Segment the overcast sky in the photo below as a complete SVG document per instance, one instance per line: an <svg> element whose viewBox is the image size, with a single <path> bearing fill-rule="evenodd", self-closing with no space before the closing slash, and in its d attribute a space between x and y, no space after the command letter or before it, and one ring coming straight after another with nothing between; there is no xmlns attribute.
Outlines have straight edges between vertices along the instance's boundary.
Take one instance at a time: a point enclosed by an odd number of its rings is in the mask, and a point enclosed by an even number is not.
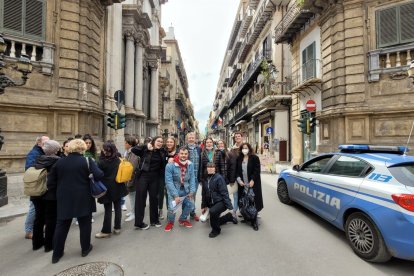
<svg viewBox="0 0 414 276"><path fill-rule="evenodd" d="M194 106L196 118L199 122L200 133L204 133L207 118L212 107L218 80L226 48L239 3L239 0L169 0L166 4L162 5L162 25L167 33L170 26L174 26L175 36L179 45L189 82L190 99Z"/></svg>

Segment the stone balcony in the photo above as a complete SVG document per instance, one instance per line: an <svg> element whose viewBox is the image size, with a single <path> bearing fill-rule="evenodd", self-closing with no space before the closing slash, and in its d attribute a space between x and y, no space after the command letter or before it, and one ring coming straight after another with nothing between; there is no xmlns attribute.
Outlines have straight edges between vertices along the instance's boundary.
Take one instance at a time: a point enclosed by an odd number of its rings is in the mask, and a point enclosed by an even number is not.
<svg viewBox="0 0 414 276"><path fill-rule="evenodd" d="M17 62L18 58L22 55L27 55L29 56L34 68L40 68L40 72L45 75L52 75L54 66L54 51L55 47L54 44L46 42L41 42L23 38L19 38L14 36L5 34L4 39L7 45L6 51L4 55L4 59L6 63L12 63Z"/></svg>
<svg viewBox="0 0 414 276"><path fill-rule="evenodd" d="M414 43L402 45L380 49L376 49L368 52L369 65L368 80L371 82L375 82L379 81L382 75L390 75L391 78L395 79L399 79L407 77L407 71L414 57Z"/></svg>

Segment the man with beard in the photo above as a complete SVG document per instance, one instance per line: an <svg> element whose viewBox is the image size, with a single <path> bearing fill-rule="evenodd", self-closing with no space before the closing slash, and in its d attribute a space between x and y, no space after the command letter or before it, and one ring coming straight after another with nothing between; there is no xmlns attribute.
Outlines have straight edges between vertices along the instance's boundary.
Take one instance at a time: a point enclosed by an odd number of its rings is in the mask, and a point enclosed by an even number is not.
<svg viewBox="0 0 414 276"><path fill-rule="evenodd" d="M171 231L174 225L175 217L177 211L180 205L182 205L182 213L179 219L179 225L184 227L191 228L192 224L188 221L188 217L193 209L194 207L194 197L196 190L196 186L194 168L194 164L190 161L188 159L189 152L187 148L183 147L179 149L179 154L174 158L174 162L167 164L165 171L165 179L168 196L168 217L167 215L168 222L165 228L166 233L167 232Z"/></svg>

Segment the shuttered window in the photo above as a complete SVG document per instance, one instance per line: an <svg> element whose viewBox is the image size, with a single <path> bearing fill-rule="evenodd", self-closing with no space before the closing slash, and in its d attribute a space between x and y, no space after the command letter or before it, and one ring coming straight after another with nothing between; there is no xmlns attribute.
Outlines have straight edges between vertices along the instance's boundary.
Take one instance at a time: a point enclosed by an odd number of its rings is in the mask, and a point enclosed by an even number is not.
<svg viewBox="0 0 414 276"><path fill-rule="evenodd" d="M414 1L409 3L378 11L376 15L377 31L377 44L378 48L381 48L405 43L409 43L414 41Z"/></svg>
<svg viewBox="0 0 414 276"><path fill-rule="evenodd" d="M46 0L0 0L0 30L2 33L14 35L32 39L40 40L44 40L46 8Z"/></svg>

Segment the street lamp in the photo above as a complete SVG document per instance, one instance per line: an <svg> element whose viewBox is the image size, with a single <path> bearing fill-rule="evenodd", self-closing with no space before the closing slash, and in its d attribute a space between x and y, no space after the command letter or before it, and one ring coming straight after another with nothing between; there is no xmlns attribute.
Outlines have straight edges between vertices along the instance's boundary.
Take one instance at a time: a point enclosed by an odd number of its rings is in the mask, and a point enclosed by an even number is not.
<svg viewBox="0 0 414 276"><path fill-rule="evenodd" d="M413 79L412 80L413 86L414 84L414 60L412 61L411 62L410 66L408 70L408 74L409 78Z"/></svg>
<svg viewBox="0 0 414 276"><path fill-rule="evenodd" d="M21 55L16 64L14 69L22 73L21 81L17 82L4 74L3 69L6 65L3 60L4 54L7 48L7 45L2 35L0 33L0 94L4 93L5 88L15 86L22 86L26 84L29 75L32 71L32 65L30 59L28 55Z"/></svg>

